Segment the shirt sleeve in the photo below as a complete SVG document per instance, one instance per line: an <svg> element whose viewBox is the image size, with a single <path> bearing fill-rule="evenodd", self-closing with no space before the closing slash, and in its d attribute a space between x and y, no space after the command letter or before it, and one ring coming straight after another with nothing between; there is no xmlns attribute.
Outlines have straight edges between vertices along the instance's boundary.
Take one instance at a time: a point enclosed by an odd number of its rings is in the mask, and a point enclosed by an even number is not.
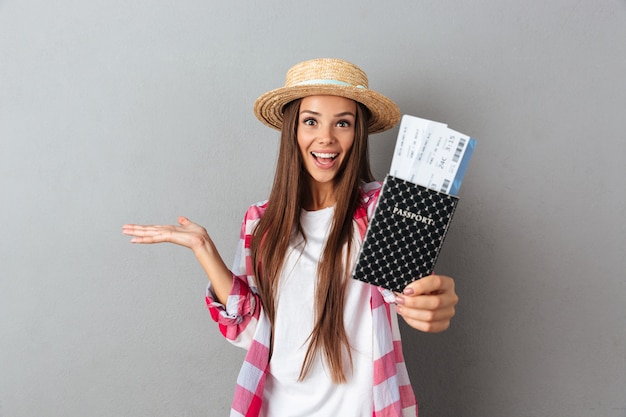
<svg viewBox="0 0 626 417"><path fill-rule="evenodd" d="M250 243L253 231L260 216L258 206L253 206L247 212L243 222L234 262L231 271L233 275L233 283L225 305L219 302L210 283L206 291L206 302L212 318L217 324L223 336L234 345L247 349L252 341L261 310L261 302L255 284L250 254Z"/></svg>

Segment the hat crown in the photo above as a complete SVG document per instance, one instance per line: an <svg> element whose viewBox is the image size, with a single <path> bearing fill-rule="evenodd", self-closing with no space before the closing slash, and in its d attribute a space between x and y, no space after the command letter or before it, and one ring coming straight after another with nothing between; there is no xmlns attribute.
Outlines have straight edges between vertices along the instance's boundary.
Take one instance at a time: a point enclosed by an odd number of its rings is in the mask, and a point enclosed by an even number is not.
<svg viewBox="0 0 626 417"><path fill-rule="evenodd" d="M302 62L289 69L286 75L285 87L290 87L303 85L322 84L331 84L364 88L368 88L368 79L366 74L358 67L346 61L335 59L322 58Z"/></svg>

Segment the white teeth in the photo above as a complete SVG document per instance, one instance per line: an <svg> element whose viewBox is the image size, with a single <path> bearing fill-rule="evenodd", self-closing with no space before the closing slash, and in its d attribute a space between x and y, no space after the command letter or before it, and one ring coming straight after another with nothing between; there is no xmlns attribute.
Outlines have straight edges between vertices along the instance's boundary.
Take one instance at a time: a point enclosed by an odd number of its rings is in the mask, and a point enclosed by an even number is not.
<svg viewBox="0 0 626 417"><path fill-rule="evenodd" d="M313 156L314 156L317 158L325 158L323 159L330 158L334 158L339 154L335 153L323 153L311 152Z"/></svg>

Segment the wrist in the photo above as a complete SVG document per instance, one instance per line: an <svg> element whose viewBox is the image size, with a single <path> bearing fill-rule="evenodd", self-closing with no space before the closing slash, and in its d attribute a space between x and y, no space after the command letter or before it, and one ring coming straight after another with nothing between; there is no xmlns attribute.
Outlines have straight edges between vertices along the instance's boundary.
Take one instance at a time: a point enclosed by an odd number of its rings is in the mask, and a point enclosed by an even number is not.
<svg viewBox="0 0 626 417"><path fill-rule="evenodd" d="M206 257L210 257L216 253L216 248L209 236L206 234L197 238L199 239L191 248L195 256L199 258Z"/></svg>

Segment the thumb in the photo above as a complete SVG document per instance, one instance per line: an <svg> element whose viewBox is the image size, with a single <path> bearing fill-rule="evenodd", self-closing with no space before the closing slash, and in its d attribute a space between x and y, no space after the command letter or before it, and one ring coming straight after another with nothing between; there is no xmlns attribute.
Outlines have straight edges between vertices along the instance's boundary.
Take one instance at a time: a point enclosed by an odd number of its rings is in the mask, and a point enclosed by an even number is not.
<svg viewBox="0 0 626 417"><path fill-rule="evenodd" d="M178 222L181 226L185 226L191 223L189 219L183 216L181 216L178 218Z"/></svg>

